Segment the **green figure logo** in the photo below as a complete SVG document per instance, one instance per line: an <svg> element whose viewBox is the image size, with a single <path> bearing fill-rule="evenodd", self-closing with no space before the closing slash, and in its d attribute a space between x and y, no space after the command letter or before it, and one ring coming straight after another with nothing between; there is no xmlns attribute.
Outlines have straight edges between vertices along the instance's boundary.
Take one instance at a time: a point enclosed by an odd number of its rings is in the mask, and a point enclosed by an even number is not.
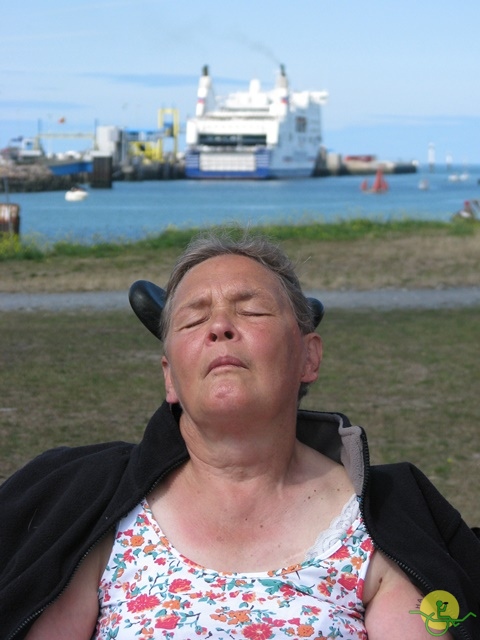
<svg viewBox="0 0 480 640"><path fill-rule="evenodd" d="M450 627L455 627L466 619L471 616L476 617L476 613L470 612L462 618L459 618L459 604L455 597L447 591L437 590L426 595L421 602L419 610L412 610L408 613L422 615L425 620L425 628L430 635L437 637L444 635Z"/></svg>

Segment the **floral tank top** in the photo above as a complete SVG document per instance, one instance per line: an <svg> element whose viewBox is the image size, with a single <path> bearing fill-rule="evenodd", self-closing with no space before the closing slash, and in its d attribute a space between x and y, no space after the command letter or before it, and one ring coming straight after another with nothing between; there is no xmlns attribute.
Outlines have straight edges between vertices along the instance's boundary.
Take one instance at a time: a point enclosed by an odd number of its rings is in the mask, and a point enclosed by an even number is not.
<svg viewBox="0 0 480 640"><path fill-rule="evenodd" d="M162 532L145 499L119 523L113 548L99 586L100 612L93 640L141 640L161 638L188 640L207 638L214 640L240 639L257 640L310 638L316 640L331 638L367 639L364 623L363 585L373 546L359 513L358 500L355 495L328 530L321 535L302 563L273 571L250 573L223 573L205 568L191 561L177 551Z"/></svg>

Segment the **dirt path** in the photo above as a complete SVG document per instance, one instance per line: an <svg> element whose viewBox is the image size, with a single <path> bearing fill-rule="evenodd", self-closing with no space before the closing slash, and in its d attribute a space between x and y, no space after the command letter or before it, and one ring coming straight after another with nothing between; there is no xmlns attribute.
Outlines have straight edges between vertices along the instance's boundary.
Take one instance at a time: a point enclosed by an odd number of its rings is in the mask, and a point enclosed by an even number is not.
<svg viewBox="0 0 480 640"><path fill-rule="evenodd" d="M459 287L457 288L431 289L381 289L365 291L307 291L306 294L320 298L327 308L355 309L359 310L373 308L385 310L400 308L424 309L450 308L480 305L480 287ZM128 295L126 291L108 291L104 292L48 293L38 294L16 293L0 293L0 311L24 310L29 311L41 310L54 311L67 311L81 309L106 310L129 309Z"/></svg>

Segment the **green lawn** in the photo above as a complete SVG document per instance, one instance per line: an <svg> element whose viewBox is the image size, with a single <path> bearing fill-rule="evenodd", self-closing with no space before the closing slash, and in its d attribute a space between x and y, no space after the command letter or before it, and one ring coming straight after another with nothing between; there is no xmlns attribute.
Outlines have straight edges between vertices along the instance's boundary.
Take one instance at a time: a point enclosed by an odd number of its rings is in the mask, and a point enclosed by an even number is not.
<svg viewBox="0 0 480 640"><path fill-rule="evenodd" d="M305 407L346 413L352 421L367 428L373 463L409 460L418 465L461 512L470 525L480 525L480 502L477 495L480 472L480 437L479 433L480 397L478 392L480 327L480 308L458 310L382 312L328 311L321 327L324 344L324 359L320 378L304 401ZM6 477L33 456L47 448L61 444L75 445L115 439L138 440L149 417L163 397L160 361L161 344L149 334L130 311L57 313L7 312L0 315L0 479Z"/></svg>

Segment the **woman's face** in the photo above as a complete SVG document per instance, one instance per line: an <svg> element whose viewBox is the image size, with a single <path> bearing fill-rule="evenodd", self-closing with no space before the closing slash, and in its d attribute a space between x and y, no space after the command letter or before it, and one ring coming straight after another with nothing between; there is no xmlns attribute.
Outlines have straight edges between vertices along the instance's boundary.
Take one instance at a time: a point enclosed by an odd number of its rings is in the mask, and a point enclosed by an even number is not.
<svg viewBox="0 0 480 640"><path fill-rule="evenodd" d="M185 412L194 420L214 415L237 415L240 410L245 417L261 408L274 414L296 406L299 383L316 380L321 354L320 338L317 334L301 335L287 296L278 279L271 271L253 259L236 255L225 255L209 259L192 268L183 278L174 294L169 332L166 339L163 366L168 402L173 403L179 402Z"/></svg>

